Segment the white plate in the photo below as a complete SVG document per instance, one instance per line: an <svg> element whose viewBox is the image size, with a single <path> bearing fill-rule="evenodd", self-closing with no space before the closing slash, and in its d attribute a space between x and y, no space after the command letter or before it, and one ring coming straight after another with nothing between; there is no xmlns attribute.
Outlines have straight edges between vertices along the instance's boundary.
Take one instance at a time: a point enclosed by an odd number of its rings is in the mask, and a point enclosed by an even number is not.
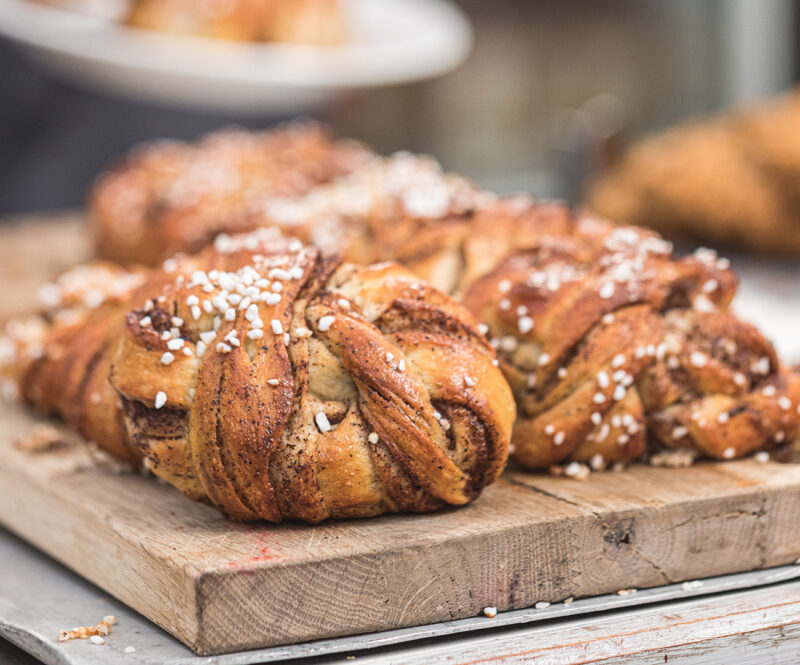
<svg viewBox="0 0 800 665"><path fill-rule="evenodd" d="M471 27L462 12L447 0L342 0L353 38L346 45L327 47L280 44L245 44L175 36L124 27L108 19L42 6L23 0L0 0L0 34L14 41L59 74L96 89L120 93L142 100L217 110L254 111L296 111L321 102L338 92L415 81L442 75L456 67L468 54L472 40Z"/></svg>

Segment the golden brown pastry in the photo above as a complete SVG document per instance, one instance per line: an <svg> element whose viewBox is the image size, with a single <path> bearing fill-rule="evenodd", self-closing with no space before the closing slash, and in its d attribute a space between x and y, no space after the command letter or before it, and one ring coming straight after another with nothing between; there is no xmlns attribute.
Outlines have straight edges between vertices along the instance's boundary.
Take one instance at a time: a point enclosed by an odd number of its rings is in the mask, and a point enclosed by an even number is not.
<svg viewBox="0 0 800 665"><path fill-rule="evenodd" d="M342 9L338 0L133 0L129 15L124 22L131 26L178 34L237 41L264 42L285 42L320 45L330 45L342 43L346 37L346 27Z"/></svg>
<svg viewBox="0 0 800 665"><path fill-rule="evenodd" d="M11 325L5 345L13 350L5 371L18 379L21 393L31 405L59 414L109 452L130 461L143 454L153 472L193 499L209 502L237 520L294 518L314 523L332 517L362 517L398 511L422 512L470 502L504 467L514 416L514 401L490 347L462 306L397 265L356 266L267 229L242 236L220 236L212 247L195 256L179 256L147 275L119 273L110 281L106 266L82 269L84 276L96 274L104 288L91 297L58 298L69 277L49 295L60 303L45 317ZM126 288L108 289L112 280Z"/></svg>
<svg viewBox="0 0 800 665"><path fill-rule="evenodd" d="M800 175L800 91L793 91L761 107L713 119L692 122L653 136L632 147L616 165L591 185L587 196L589 207L601 214L623 223L649 226L671 236L699 239L750 250L797 254L800 250L800 195L796 186Z"/></svg>
<svg viewBox="0 0 800 665"><path fill-rule="evenodd" d="M124 263L154 264L178 251L194 252L206 246L221 232L233 233L252 230L262 224L264 200L273 196L298 196L310 191L314 186L348 173L371 157L369 151L357 142L343 140L333 141L321 125L305 122L284 126L270 132L252 132L235 129L222 130L208 135L198 142L160 141L136 147L120 165L99 177L90 194L88 205L97 252L103 258Z"/></svg>
<svg viewBox="0 0 800 665"><path fill-rule="evenodd" d="M498 267L469 285L462 301L484 324L519 404L513 439L515 460L532 469L565 462L588 462L597 469L663 449L686 449L693 454L720 459L735 458L758 449L774 449L797 435L800 376L781 369L771 344L754 328L727 310L736 288L736 279L727 262L708 249L682 259L673 258L671 245L653 233L587 217L574 221L572 234L534 240L530 249L509 254Z"/></svg>

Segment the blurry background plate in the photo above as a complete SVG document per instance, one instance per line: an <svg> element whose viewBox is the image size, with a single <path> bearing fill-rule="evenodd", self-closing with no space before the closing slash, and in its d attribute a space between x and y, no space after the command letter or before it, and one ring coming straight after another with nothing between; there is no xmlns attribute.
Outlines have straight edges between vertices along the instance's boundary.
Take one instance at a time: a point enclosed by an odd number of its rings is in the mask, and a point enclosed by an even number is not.
<svg viewBox="0 0 800 665"><path fill-rule="evenodd" d="M311 46L288 44L246 44L164 34L120 26L110 18L37 5L26 0L0 0L0 34L14 41L58 73L74 81L98 89L133 96L140 100L213 110L280 111L319 104L338 92L421 80L444 74L459 65L468 53L472 42L471 27L461 11L446 0L342 0L351 36L350 42L339 46Z"/></svg>

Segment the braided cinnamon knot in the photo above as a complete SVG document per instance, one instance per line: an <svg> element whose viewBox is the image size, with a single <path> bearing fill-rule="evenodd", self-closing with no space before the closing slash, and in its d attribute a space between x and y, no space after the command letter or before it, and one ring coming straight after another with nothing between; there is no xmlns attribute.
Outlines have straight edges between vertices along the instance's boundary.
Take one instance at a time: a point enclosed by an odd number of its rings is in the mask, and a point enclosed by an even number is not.
<svg viewBox="0 0 800 665"><path fill-rule="evenodd" d="M296 518L314 523L332 517L362 517L397 511L422 512L469 502L498 477L505 463L514 415L513 399L489 345L477 331L467 310L395 264L356 266L265 230L246 236L218 238L214 246L195 256L178 256L132 291L124 305L93 310L72 333L65 351L54 355L46 333L39 365L53 369L79 345L94 349L100 358L76 362L70 370L80 377L101 363L115 393L94 398L123 425L115 442L97 437L97 443L112 450L133 449L146 457L153 472L196 500L208 501L236 520ZM54 408L38 399L38 387L22 380L23 391L33 403ZM91 396L75 395L81 417L70 422L83 423ZM103 327L96 338L83 339L84 330ZM39 370L37 382L48 380ZM68 405L54 405L63 414Z"/></svg>
<svg viewBox="0 0 800 665"><path fill-rule="evenodd" d="M738 284L726 261L707 249L682 259L673 258L670 245L653 233L586 218L577 221L572 235L544 239L533 249L516 252L469 288L463 301L486 325L518 402L519 416L513 436L514 456L522 464L536 469L567 461L590 462L594 468L639 457L649 448L684 449L719 460L737 457L759 448L772 448L795 437L799 421L800 379L780 368L771 344L755 329L726 310Z"/></svg>

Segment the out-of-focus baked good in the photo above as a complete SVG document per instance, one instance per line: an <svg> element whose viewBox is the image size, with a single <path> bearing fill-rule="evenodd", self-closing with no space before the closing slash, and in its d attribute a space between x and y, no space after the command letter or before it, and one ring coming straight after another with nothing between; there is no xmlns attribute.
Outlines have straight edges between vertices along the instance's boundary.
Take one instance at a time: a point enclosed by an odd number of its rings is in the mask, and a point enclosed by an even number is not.
<svg viewBox="0 0 800 665"><path fill-rule="evenodd" d="M265 133L231 129L215 132L194 143L164 140L137 146L121 164L100 176L90 193L88 207L97 252L103 258L120 262L153 265L178 251L194 252L206 246L221 232L235 233L254 229L263 222L260 210L265 199L274 196L296 196L304 194L317 185L348 173L371 157L369 151L354 141L331 139L324 127L310 122L291 124Z"/></svg>
<svg viewBox="0 0 800 665"><path fill-rule="evenodd" d="M471 315L459 304L395 264L359 267L267 229L242 236L220 236L212 247L195 256L178 256L162 270L130 274L103 265L78 269L87 285L68 298L65 285L77 281L68 275L51 292L52 308L44 315L7 328L5 373L17 380L22 397L37 408L61 415L105 450L130 461L144 455L152 471L193 499L210 502L235 519L299 519L314 523L332 517L363 517L388 512L423 512L469 502L500 474L506 459L514 414L514 400L487 341L478 333Z"/></svg>
<svg viewBox="0 0 800 665"><path fill-rule="evenodd" d="M684 237L752 250L785 254L800 254L800 194L796 184L800 181L800 91L793 91L760 107L713 119L693 122L655 135L633 146L619 162L590 186L587 196L589 206L600 214L619 222L652 227L672 237Z"/></svg>
<svg viewBox="0 0 800 665"><path fill-rule="evenodd" d="M177 34L237 41L262 42L283 42L318 45L333 45L343 43L347 38L346 20L339 0L133 0L129 14L124 22L130 26Z"/></svg>
<svg viewBox="0 0 800 665"><path fill-rule="evenodd" d="M341 252L347 260L364 263L394 259L445 291L456 290L466 266L463 253L474 222L481 222L480 211L506 218L512 209L537 210L526 197L500 202L465 178L445 172L432 157L400 153L385 158L369 154L361 145L346 141L331 142L317 125L305 125L261 134L234 132L212 134L199 144L167 142L136 149L124 164L101 177L90 195L89 208L98 255L107 259L152 265L178 251L193 252L210 243L217 234L275 227L323 250Z"/></svg>
<svg viewBox="0 0 800 665"><path fill-rule="evenodd" d="M571 234L534 240L530 249L511 253L495 269L468 286L462 302L479 318L500 356L501 366L518 400L518 418L513 436L514 458L525 466L538 469L565 462L588 462L597 469L664 449L677 449L716 459L732 459L759 449L774 449L795 438L799 427L800 376L781 369L771 344L753 327L727 310L736 288L736 279L727 262L708 249L682 259L673 258L671 245L651 232L587 217L574 220Z"/></svg>
<svg viewBox="0 0 800 665"><path fill-rule="evenodd" d="M323 46L338 45L348 40L347 20L340 0L30 0L41 4L55 6L114 20L129 26L179 35L245 42L280 42Z"/></svg>

